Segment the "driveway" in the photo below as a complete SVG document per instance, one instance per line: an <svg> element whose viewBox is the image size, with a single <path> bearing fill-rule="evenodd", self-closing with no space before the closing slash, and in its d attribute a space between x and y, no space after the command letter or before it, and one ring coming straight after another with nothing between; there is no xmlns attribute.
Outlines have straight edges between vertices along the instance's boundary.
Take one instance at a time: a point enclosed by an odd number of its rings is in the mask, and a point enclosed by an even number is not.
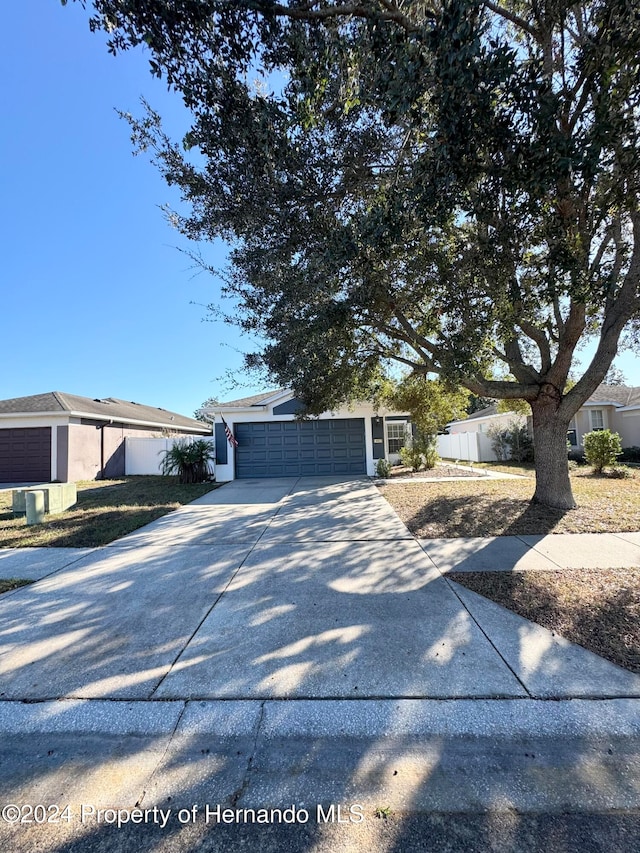
<svg viewBox="0 0 640 853"><path fill-rule="evenodd" d="M229 699L478 698L640 696L640 678L560 639L445 579L370 480L314 477L235 481L50 575L35 584L4 595L0 601L0 699L102 698L155 699Z"/></svg>

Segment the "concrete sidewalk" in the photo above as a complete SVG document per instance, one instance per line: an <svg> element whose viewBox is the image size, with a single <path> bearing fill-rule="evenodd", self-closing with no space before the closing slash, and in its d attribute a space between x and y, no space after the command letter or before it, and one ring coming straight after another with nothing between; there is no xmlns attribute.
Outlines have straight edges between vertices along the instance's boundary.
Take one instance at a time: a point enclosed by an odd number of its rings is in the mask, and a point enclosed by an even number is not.
<svg viewBox="0 0 640 853"><path fill-rule="evenodd" d="M8 802L85 802L105 805L227 803L242 806L362 802L370 811L382 804L406 811L498 809L606 810L640 807L640 678L570 643L446 579L449 570L547 568L594 559L599 542L616 553L614 565L638 565L639 534L594 537L501 537L491 540L416 541L368 479L294 478L230 483L107 547L84 553L51 551L48 566L41 549L32 549L43 579L0 598L0 729L3 733L1 794ZM14 576L11 567L24 572L28 552L0 553L0 576Z"/></svg>

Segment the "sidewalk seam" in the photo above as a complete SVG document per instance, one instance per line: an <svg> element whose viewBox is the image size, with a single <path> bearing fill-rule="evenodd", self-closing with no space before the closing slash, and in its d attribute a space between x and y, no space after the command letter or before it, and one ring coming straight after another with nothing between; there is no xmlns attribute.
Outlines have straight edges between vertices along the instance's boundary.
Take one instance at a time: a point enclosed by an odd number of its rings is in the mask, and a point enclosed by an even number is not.
<svg viewBox="0 0 640 853"><path fill-rule="evenodd" d="M248 758L246 767L240 787L233 792L230 797L230 804L235 808L240 800L247 790L249 785L250 774L253 768L253 763L257 750L259 737L265 714L267 698L261 701L258 717L255 728L254 738L251 753Z"/></svg>
<svg viewBox="0 0 640 853"><path fill-rule="evenodd" d="M529 690L517 673L505 658L496 646L478 621L473 615L462 598L458 594L453 585L455 582L450 580L445 573L441 575L449 587L471 619L475 623L482 634L493 649L526 693L529 699L536 698Z"/></svg>
<svg viewBox="0 0 640 853"><path fill-rule="evenodd" d="M166 746L150 774L139 798L134 807L140 807L144 800L148 789L159 768L164 761L168 753L170 747L174 739L179 726L187 708L188 700L183 700L183 706L177 719L174 727L167 740Z"/></svg>

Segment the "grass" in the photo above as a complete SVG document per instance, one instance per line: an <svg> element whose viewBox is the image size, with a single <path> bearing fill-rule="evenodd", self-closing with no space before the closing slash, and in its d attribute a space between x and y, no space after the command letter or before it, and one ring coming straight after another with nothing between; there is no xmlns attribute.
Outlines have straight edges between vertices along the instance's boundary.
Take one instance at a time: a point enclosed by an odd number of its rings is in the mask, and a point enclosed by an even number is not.
<svg viewBox="0 0 640 853"><path fill-rule="evenodd" d="M13 578L7 579L0 579L0 594L16 589L23 586L31 584L34 581L30 580Z"/></svg>
<svg viewBox="0 0 640 853"><path fill-rule="evenodd" d="M47 516L43 525L27 526L24 517L14 518L11 509L11 492L0 492L0 547L99 547L121 537L216 488L218 484L212 483L180 485L174 477L147 476L123 478L119 480L78 482L78 504L58 515Z"/></svg>
<svg viewBox="0 0 640 853"><path fill-rule="evenodd" d="M449 578L536 623L635 673L640 673L640 568L599 570L565 570L554 572L501 572L449 573Z"/></svg>
<svg viewBox="0 0 640 853"><path fill-rule="evenodd" d="M512 480L462 480L442 483L428 482L417 484L387 484L379 486L381 492L394 508L413 534L421 538L454 538L466 536L481 536L595 532L619 532L640 530L640 482L637 474L627 480L614 480L603 476L597 477L583 470L572 473L572 488L578 507L569 511L555 510L530 503L535 484L533 479Z"/></svg>

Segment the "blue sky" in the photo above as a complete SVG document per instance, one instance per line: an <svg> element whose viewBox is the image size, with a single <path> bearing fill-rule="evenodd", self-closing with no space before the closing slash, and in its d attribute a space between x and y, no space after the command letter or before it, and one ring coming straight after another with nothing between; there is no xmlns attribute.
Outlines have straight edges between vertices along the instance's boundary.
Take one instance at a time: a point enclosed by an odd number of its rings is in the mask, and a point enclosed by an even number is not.
<svg viewBox="0 0 640 853"><path fill-rule="evenodd" d="M264 389L253 381L232 390L220 377L241 367L239 350L252 348L234 329L220 322L206 322L206 304L219 301L219 282L209 274L196 274L189 259L176 248L194 248L166 223L158 205L178 201L146 157L133 157L127 124L116 115L115 108L139 114L141 95L163 116L167 129L176 137L188 127L179 98L151 76L142 50L112 58L106 51L103 36L89 33L87 12L76 2L64 8L55 0L17 0L2 4L0 33L3 132L0 136L0 166L2 259L0 329L2 356L0 399L57 390L93 397L114 396L190 414L208 396L228 399ZM638 359L627 353L615 360L631 384L640 385ZM218 267L224 265L224 245L205 246L207 260Z"/></svg>
<svg viewBox="0 0 640 853"><path fill-rule="evenodd" d="M144 155L133 157L127 124L116 115L115 107L139 115L141 94L161 113L169 130L177 135L187 128L187 119L178 97L149 75L146 57L140 50L112 58L104 48L104 37L89 33L88 14L75 2L64 8L55 0L19 0L2 4L0 52L3 131L0 137L2 278L0 399L56 390L94 397L114 396L190 414L207 396L230 398L265 389L254 384L232 390L216 378L242 366L238 348L250 349L250 343L239 339L237 330L220 322L207 322L205 305L219 300L219 282L207 273L195 274L191 261L175 247L194 248L166 223L158 205L179 201ZM224 265L224 246L205 247L208 262Z"/></svg>

